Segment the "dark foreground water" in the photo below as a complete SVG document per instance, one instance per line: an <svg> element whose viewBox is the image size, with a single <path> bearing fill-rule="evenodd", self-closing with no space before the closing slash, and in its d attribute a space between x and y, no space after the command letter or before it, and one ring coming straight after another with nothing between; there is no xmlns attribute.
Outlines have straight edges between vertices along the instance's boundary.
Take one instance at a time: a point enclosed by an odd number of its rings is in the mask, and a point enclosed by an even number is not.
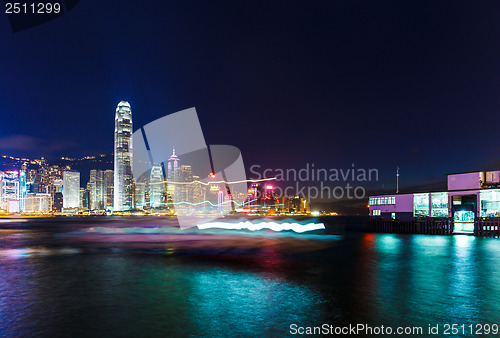
<svg viewBox="0 0 500 338"><path fill-rule="evenodd" d="M128 221L108 219L51 220L36 219L12 224L4 219L0 225L0 336L63 336L67 337L82 336L276 336L289 335L291 323L304 328L326 324L337 326L364 324L372 326L423 327L423 336L428 336L428 326L438 324L441 337L446 324L500 324L500 240L459 236L448 236L369 234L358 231L338 231L337 223L345 224L347 219L329 218L329 234L337 233L341 236L324 236L327 240L305 235L301 238L291 234L234 234L230 232L184 233L162 229L168 222L148 219ZM362 219L350 219L347 228L361 224ZM458 336L470 335L469 328ZM133 226L135 234L127 233ZM142 226L149 230L140 232Z"/></svg>

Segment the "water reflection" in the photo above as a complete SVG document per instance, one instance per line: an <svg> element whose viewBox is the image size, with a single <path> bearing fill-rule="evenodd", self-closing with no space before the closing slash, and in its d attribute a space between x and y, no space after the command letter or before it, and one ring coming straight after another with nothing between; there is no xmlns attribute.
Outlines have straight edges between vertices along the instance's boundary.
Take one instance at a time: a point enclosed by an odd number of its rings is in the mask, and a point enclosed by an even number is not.
<svg viewBox="0 0 500 338"><path fill-rule="evenodd" d="M318 246L316 250L289 250L298 243L288 241L285 246L281 237L266 238L265 245L254 246L259 250L227 254L187 254L165 244L161 250L139 250L135 247L112 245L106 250L83 246L78 242L53 241L59 232L44 232L39 228L33 230L0 232L0 336L43 336L120 335L124 336L189 335L217 336L230 334L238 336L253 335L274 336L287 334L292 322L304 327L326 323L337 325L364 323L371 325L400 326L407 325L427 328L429 324L499 323L500 319L500 263L500 240L467 236L437 236L349 233L337 240L337 245ZM244 242L253 241L249 236Z"/></svg>
<svg viewBox="0 0 500 338"><path fill-rule="evenodd" d="M207 336L265 334L271 335L281 333L292 323L300 323L304 325L317 325L316 318L320 318L320 304L325 301L319 293L304 286L277 279L263 278L256 274L215 269L197 274L193 282L194 289L191 295L191 306L192 320L195 324L198 332Z"/></svg>
<svg viewBox="0 0 500 338"><path fill-rule="evenodd" d="M376 324L393 323L400 325L418 325L426 328L429 323L455 323L459 324L484 323L493 323L499 320L499 307L492 296L498 294L500 251L500 243L494 239L485 239L468 236L427 236L421 235L367 234L363 239L365 254L369 252L371 264L364 264L364 275L369 277L374 298L370 303L372 311L378 308L379 314L371 318Z"/></svg>

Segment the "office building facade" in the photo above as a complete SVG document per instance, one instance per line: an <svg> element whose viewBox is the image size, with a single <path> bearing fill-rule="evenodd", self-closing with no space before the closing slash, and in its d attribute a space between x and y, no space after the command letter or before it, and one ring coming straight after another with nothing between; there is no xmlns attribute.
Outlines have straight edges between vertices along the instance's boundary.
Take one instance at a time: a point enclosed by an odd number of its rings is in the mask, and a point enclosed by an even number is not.
<svg viewBox="0 0 500 338"><path fill-rule="evenodd" d="M114 206L113 211L125 211L133 208L133 204L134 186L132 170L132 111L129 103L125 101L121 101L116 108L115 119L114 146L114 199L113 204Z"/></svg>

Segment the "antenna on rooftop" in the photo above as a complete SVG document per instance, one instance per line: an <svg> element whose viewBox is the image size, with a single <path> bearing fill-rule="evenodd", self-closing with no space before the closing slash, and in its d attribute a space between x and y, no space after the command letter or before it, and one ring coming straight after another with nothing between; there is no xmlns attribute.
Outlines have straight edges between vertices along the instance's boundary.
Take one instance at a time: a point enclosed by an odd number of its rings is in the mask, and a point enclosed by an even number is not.
<svg viewBox="0 0 500 338"><path fill-rule="evenodd" d="M399 167L397 167L397 171L396 175L397 181L396 194L400 193L399 192Z"/></svg>

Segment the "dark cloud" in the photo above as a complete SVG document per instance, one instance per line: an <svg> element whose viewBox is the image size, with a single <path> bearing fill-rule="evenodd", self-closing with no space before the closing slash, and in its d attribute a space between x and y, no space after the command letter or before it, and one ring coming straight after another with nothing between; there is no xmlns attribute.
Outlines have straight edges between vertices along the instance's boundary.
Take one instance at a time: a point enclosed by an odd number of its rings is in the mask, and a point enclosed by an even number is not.
<svg viewBox="0 0 500 338"><path fill-rule="evenodd" d="M17 151L32 155L48 155L77 146L77 144L70 141L49 141L27 135L17 134L19 135L13 135L2 137L0 139L0 151Z"/></svg>
<svg viewBox="0 0 500 338"><path fill-rule="evenodd" d="M29 136L25 135L13 135L0 138L0 150L33 150L36 146L38 148L39 140L34 137Z"/></svg>

